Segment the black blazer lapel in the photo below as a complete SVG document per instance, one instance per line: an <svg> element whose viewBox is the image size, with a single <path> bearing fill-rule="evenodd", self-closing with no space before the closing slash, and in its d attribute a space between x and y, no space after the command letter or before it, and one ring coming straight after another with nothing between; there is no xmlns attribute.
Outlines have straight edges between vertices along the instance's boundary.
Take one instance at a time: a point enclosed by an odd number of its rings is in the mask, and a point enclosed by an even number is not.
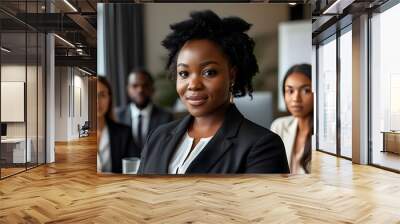
<svg viewBox="0 0 400 224"><path fill-rule="evenodd" d="M122 172L121 150L120 141L119 143L118 136L118 131L112 122L108 122L109 133L110 141L111 156L112 168L112 172L118 172L116 173Z"/></svg>
<svg viewBox="0 0 400 224"><path fill-rule="evenodd" d="M149 125L149 129L148 129L150 133L150 130L154 130L159 126L157 125L161 122L159 122L159 118L158 114L159 114L158 108L154 105L153 106L151 113Z"/></svg>
<svg viewBox="0 0 400 224"><path fill-rule="evenodd" d="M177 126L172 130L164 140L162 140L158 148L159 150L158 155L162 156L161 157L159 161L155 163L155 172L161 174L168 174L168 170L169 164L175 152L182 137L186 132L192 118L189 114L188 116L184 117L181 122L179 122ZM164 145L165 142L168 142L167 145Z"/></svg>
<svg viewBox="0 0 400 224"><path fill-rule="evenodd" d="M217 136L217 134L206 146L203 150L194 160L189 166L187 170L186 169L186 174L195 173L209 173L210 169L216 164L225 153L225 152L229 150L232 145L233 144L231 140L227 139L226 139L221 135Z"/></svg>
<svg viewBox="0 0 400 224"><path fill-rule="evenodd" d="M203 150L194 160L190 165L186 171L187 174L194 173L209 173L212 168L221 158L228 150L232 148L233 144L233 140L237 133L243 120L243 117L237 109L235 105L232 104L228 110L227 114L221 127L214 136L208 143Z"/></svg>

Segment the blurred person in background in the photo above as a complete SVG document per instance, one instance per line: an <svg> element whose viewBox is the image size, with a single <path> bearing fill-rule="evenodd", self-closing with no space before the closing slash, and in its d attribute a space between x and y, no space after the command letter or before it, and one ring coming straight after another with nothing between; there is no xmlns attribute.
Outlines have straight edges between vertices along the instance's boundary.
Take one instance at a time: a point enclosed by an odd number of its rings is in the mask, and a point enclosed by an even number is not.
<svg viewBox="0 0 400 224"><path fill-rule="evenodd" d="M104 77L98 76L97 79L97 120L98 124L97 137L98 146L97 163L97 168L98 172L103 172L122 173L122 159L128 157L140 157L140 151L133 143L132 133L130 127L115 122L112 107L112 94L110 85Z"/></svg>
<svg viewBox="0 0 400 224"><path fill-rule="evenodd" d="M282 117L275 120L271 126L271 130L278 134L282 139L285 145L287 157L289 161L291 174L299 174L310 173L311 157L311 137L313 130L313 96L311 82L311 65L307 64L299 64L291 67L287 72L284 78L282 89L286 106L291 115L291 116Z"/></svg>
<svg viewBox="0 0 400 224"><path fill-rule="evenodd" d="M272 173L290 173L283 142L276 134L250 121L243 116L232 102L232 97L253 96L252 78L258 71L258 65L253 52L254 48L254 41L246 33L250 28L251 24L238 17L221 18L210 10L191 13L190 19L171 25L172 32L162 42L169 52L167 67L175 80L177 93L190 113L182 119L161 126L154 131L148 138L142 153L139 174L195 174Z"/></svg>
<svg viewBox="0 0 400 224"><path fill-rule="evenodd" d="M142 149L148 134L153 130L162 124L168 123L173 120L173 114L153 104L152 97L155 91L154 86L154 81L150 73L143 69L135 69L130 72L128 79L127 92L130 102L129 104L117 110L117 117L118 121L132 128L132 133L135 143L139 149Z"/></svg>

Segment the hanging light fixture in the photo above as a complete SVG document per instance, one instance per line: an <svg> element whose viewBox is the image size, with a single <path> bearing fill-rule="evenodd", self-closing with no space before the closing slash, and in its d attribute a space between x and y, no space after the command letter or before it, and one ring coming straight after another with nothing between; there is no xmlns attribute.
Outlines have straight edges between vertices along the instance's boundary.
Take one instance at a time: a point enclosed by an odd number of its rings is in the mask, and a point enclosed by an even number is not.
<svg viewBox="0 0 400 224"><path fill-rule="evenodd" d="M11 52L12 51L4 47L1 47L1 51L8 53L9 53Z"/></svg>
<svg viewBox="0 0 400 224"><path fill-rule="evenodd" d="M78 12L78 10L67 0L63 0L65 4L67 4L74 12Z"/></svg>

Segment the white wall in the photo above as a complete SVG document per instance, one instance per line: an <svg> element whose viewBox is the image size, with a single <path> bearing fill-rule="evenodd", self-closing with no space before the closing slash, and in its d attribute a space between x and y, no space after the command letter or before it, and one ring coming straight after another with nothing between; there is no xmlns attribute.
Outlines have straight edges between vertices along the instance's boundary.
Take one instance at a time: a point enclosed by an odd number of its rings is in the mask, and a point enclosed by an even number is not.
<svg viewBox="0 0 400 224"><path fill-rule="evenodd" d="M44 98L45 91L43 87L44 85L42 67L22 64L3 64L1 67L1 82L19 82L24 83L23 89L19 89L19 94L24 94L26 89L26 100L23 99L25 95L21 97L23 101L20 108L5 107L2 101L2 113L17 113L16 109L23 117L21 122L6 122L7 126L7 137L12 138L24 138L25 136L29 139L32 157L32 161L35 162L38 157L40 163L44 163L45 143L44 136L45 132L44 128L45 124L44 111ZM10 98L10 96L2 95L1 99ZM2 88L2 94L6 94ZM26 121L24 117L26 111ZM40 155L37 157L37 153Z"/></svg>
<svg viewBox="0 0 400 224"><path fill-rule="evenodd" d="M278 96L278 105L280 111L286 111L286 108L281 89L283 79L285 75L287 70L292 66L296 64L305 63L311 64L312 50L312 25L310 20L306 20L304 21L292 21L284 22L279 25L279 68L278 75L279 79Z"/></svg>
<svg viewBox="0 0 400 224"><path fill-rule="evenodd" d="M32 68L31 66L25 67L25 65L11 64L7 65L2 65L1 68L1 81L11 81L26 82L25 77L27 68L28 72L33 69ZM13 122L7 124L7 136L10 137L25 137L25 122ZM7 108L1 108L1 110L7 110Z"/></svg>
<svg viewBox="0 0 400 224"><path fill-rule="evenodd" d="M56 80L55 103L55 124L56 126L55 141L67 141L79 138L78 137L78 124L83 125L85 121L88 121L88 77L75 68L69 67L56 67Z"/></svg>
<svg viewBox="0 0 400 224"><path fill-rule="evenodd" d="M25 79L27 73L28 79L28 83L31 88L27 88L27 105L29 108L27 109L28 131L28 135L35 130L36 132L36 122L37 118L36 111L37 104L36 93L36 81L30 76L33 75L36 77L36 66L29 66L14 64L10 64L6 65L1 65L1 81L8 82L23 82L27 83ZM8 137L25 137L25 131L26 121L24 122L8 122L7 129L7 133ZM1 108L1 110L6 110L10 108Z"/></svg>
<svg viewBox="0 0 400 224"><path fill-rule="evenodd" d="M7 82L1 81L1 108L3 108L1 111L1 122L24 122L25 120L24 116L25 88L25 82Z"/></svg>
<svg viewBox="0 0 400 224"><path fill-rule="evenodd" d="M55 115L55 141L66 141L68 138L68 132L67 117L69 116L68 107L69 94L68 88L69 84L68 67L56 67L55 72L56 76L55 77Z"/></svg>

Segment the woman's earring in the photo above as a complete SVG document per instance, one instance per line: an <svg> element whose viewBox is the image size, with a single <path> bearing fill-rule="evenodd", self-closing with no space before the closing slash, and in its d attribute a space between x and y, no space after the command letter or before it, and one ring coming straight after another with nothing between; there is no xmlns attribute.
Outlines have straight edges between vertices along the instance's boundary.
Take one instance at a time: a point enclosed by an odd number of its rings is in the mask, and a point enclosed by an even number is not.
<svg viewBox="0 0 400 224"><path fill-rule="evenodd" d="M234 82L232 82L230 86L230 91L229 89L230 93L230 103L233 103L233 97L234 99L233 94L233 90Z"/></svg>

